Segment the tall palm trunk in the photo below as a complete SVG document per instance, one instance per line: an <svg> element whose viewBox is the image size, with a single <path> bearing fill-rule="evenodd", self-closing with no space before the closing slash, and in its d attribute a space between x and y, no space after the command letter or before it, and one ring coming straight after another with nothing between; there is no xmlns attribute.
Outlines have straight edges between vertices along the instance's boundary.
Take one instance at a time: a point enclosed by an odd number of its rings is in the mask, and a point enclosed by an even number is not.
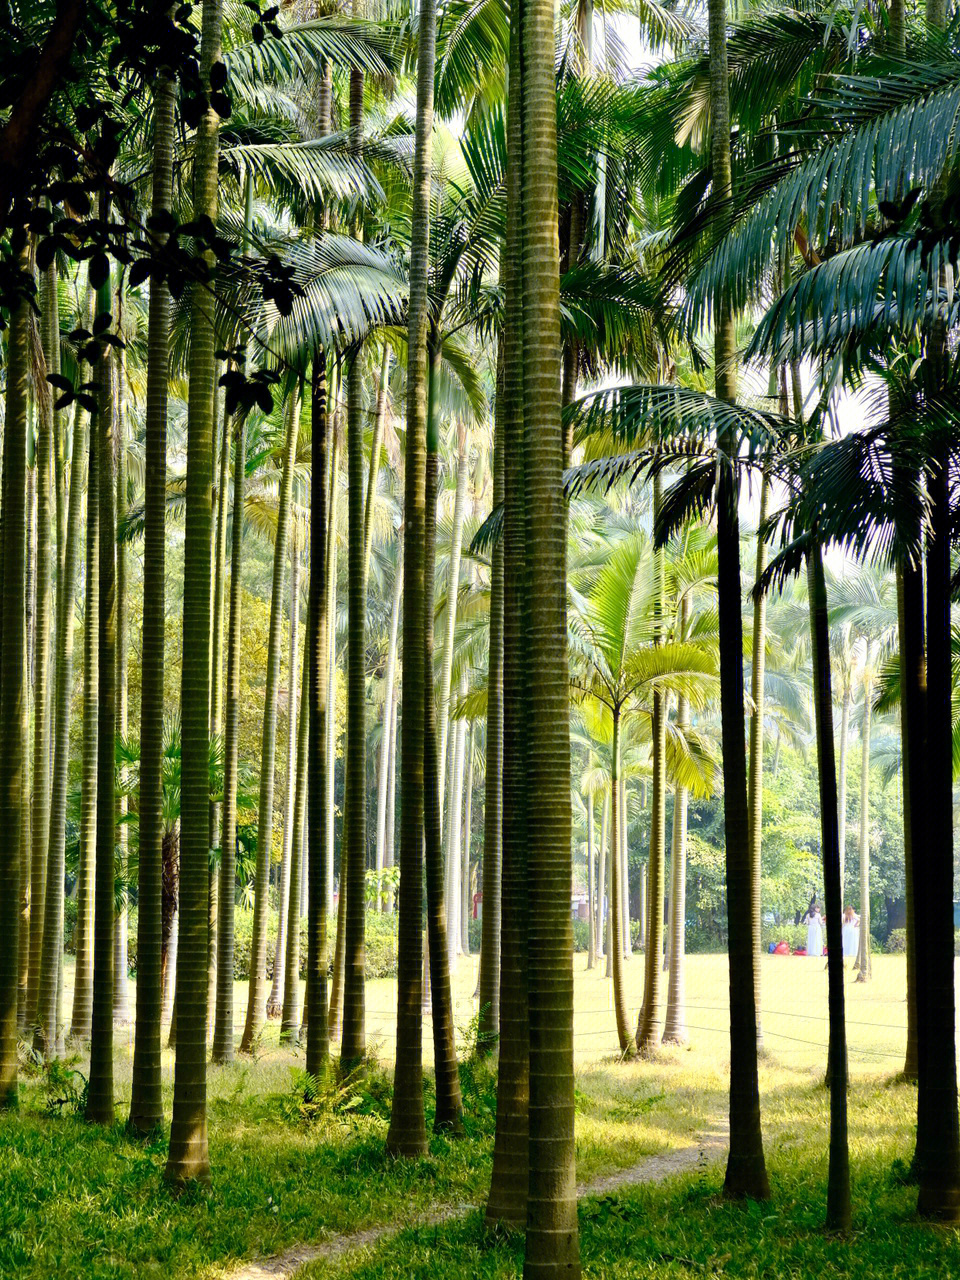
<svg viewBox="0 0 960 1280"><path fill-rule="evenodd" d="M688 790L678 784L675 788L673 816L671 859L670 920L670 950L667 1004L663 1036L663 1043L686 1043L685 946L687 814L688 808ZM689 728L689 702L682 696L678 698L676 724L678 732L682 734ZM685 639L689 616L689 597L684 595L680 611L680 636Z"/></svg>
<svg viewBox="0 0 960 1280"><path fill-rule="evenodd" d="M110 1126L114 1121L113 1071L114 910L116 829L115 786L115 748L117 721L116 654L116 524L115 409L112 402L113 382L109 347L101 355L98 372L99 387L95 437L99 468L96 482L99 536L98 751L97 760L96 863L94 916L94 964L89 1085L86 1112L87 1119ZM97 290L97 315L110 314L112 295L109 279ZM94 480L92 467L87 510L94 500ZM90 450L94 452L94 435L92 431Z"/></svg>
<svg viewBox="0 0 960 1280"><path fill-rule="evenodd" d="M366 760L365 619L366 603L363 522L363 414L360 352L355 350L348 358L347 371L348 571L347 703L343 837L341 849L341 884L345 888L343 1022L341 1045L341 1069L344 1076L361 1064L365 1053L365 960Z"/></svg>
<svg viewBox="0 0 960 1280"><path fill-rule="evenodd" d="M411 229L409 287L404 519L403 644L404 710L401 725L402 749L397 1024L397 1038L393 1104L386 1145L396 1155L420 1156L427 1148L422 1086L422 1001L423 981L422 912L424 813L424 738L420 710L433 676L425 670L424 642L425 602L424 561L426 478L428 292L433 111L437 13L435 0L422 0L419 10L414 164L411 188Z"/></svg>
<svg viewBox="0 0 960 1280"><path fill-rule="evenodd" d="M621 810L620 845L621 902L623 917L623 947L625 960L632 958L632 945L630 921L629 884L629 849L627 807L627 793L626 780L623 779L620 798ZM662 915L662 897L661 899L661 917Z"/></svg>
<svg viewBox="0 0 960 1280"><path fill-rule="evenodd" d="M947 444L937 440L927 475L931 512L926 561L927 711L926 778L926 808L927 856L915 862L915 891L918 903L924 903L924 928L917 931L918 1043L918 1120L916 1164L919 1181L918 1211L922 1216L955 1223L960 1217L960 1129L958 1125L954 966L943 959L950 956L949 939L952 935L953 851L950 561L948 463Z"/></svg>
<svg viewBox="0 0 960 1280"><path fill-rule="evenodd" d="M460 937L460 912L462 888L461 875L462 851L462 809L464 774L466 724L464 720L452 721L452 735L450 759L448 802L448 820L446 828L445 873L445 894L447 925L448 963L452 969L461 950ZM461 681L461 694L466 691Z"/></svg>
<svg viewBox="0 0 960 1280"><path fill-rule="evenodd" d="M465 427L461 423L458 428L457 479L451 537L450 557L447 588L447 599L441 660L439 702L437 714L440 734L439 757L440 801L442 830L450 824L444 821L444 785L446 777L451 720L451 678L459 587L462 537L469 466L467 455L467 440Z"/></svg>
<svg viewBox="0 0 960 1280"><path fill-rule="evenodd" d="M391 746L393 739L391 722L393 711L397 664L399 623L403 580L402 540L398 545L397 563L391 611L391 617L384 685L384 714L378 785L376 847L376 868L379 876L385 867L386 828ZM384 897L378 877L377 907L381 909Z"/></svg>
<svg viewBox="0 0 960 1280"><path fill-rule="evenodd" d="M574 1125L572 920L569 909L572 866L570 795L569 683L566 612L566 506L561 483L564 447L560 413L560 332L557 209L556 92L554 66L557 15L552 0L531 0L523 6L520 26L523 159L522 215L523 219L524 406L527 561L530 623L526 676L529 702L528 795L536 804L536 818L528 826L530 1077L529 1136L530 1171L524 1278L579 1275Z"/></svg>
<svg viewBox="0 0 960 1280"><path fill-rule="evenodd" d="M659 689L653 693L652 726L652 799L650 838L647 879L648 923L645 944L645 978L643 1007L637 1031L637 1045L643 1055L653 1054L661 1038L661 1001L664 919L666 816L666 744L667 712L665 695Z"/></svg>
<svg viewBox="0 0 960 1280"><path fill-rule="evenodd" d="M850 714L852 700L849 688L845 686L841 703L841 716L838 770L838 800L841 888L841 898L845 892L845 855L847 820L847 770Z"/></svg>
<svg viewBox="0 0 960 1280"><path fill-rule="evenodd" d="M842 917L836 768L835 764L827 598L820 546L813 544L807 557L818 766L828 957L830 1130L826 1225L828 1229L846 1232L851 1226L851 1212L847 1110L847 1054L845 1026L842 939Z"/></svg>
<svg viewBox="0 0 960 1280"><path fill-rule="evenodd" d="M369 477L364 506L364 563L365 573L369 573L369 564L372 547L374 516L387 404L391 349L389 343L384 342L382 354L373 432L371 443Z"/></svg>
<svg viewBox="0 0 960 1280"><path fill-rule="evenodd" d="M621 708L615 705L612 709L613 725L611 756L611 796L610 915L611 921L609 953L618 1039L621 1055L630 1058L636 1053L636 1040L630 1029L623 975L624 950L622 937L623 917L621 898L623 889L622 860L620 856L622 812L621 797Z"/></svg>
<svg viewBox="0 0 960 1280"><path fill-rule="evenodd" d="M13 1109L18 1103L17 1062L17 1016L19 961L18 939L20 903L20 837L24 759L24 697L25 576L24 551L26 532L27 399L29 356L29 303L25 297L12 312L7 350L6 395L3 448L2 508L3 581L2 588L2 660L0 664L0 861L0 1109ZM20 260L21 269L26 267L25 257Z"/></svg>
<svg viewBox="0 0 960 1280"><path fill-rule="evenodd" d="M913 571L907 567L897 566L897 588L899 667L901 687L900 721L903 786L904 867L907 947L906 958L907 1012L907 1032L905 1057L902 1075L905 1081L915 1082L917 1078L917 997L916 974L916 901L914 875L914 833L919 821L913 810L913 797L910 779L915 767L911 753L915 734L911 734L909 722L915 711L908 660L910 650L909 627L906 615L908 592L917 590L907 586L908 577ZM919 589L922 597L922 584Z"/></svg>
<svg viewBox="0 0 960 1280"><path fill-rule="evenodd" d="M91 415L89 431L86 526L83 660L83 713L81 779L81 814L79 840L80 859L77 896L77 937L74 999L70 1034L78 1038L88 1038L91 1030L93 967L93 884L95 876L98 757L98 673L99 623L98 612L100 559L98 501L99 467L95 416Z"/></svg>
<svg viewBox="0 0 960 1280"><path fill-rule="evenodd" d="M119 895L114 940L114 1017L117 1021L130 1022L128 971L128 912L126 883L128 844L125 817L127 810L126 796L120 793L117 797L117 837L119 868L122 885ZM117 735L122 740L126 740L128 729L128 704L127 677L129 634L127 598L128 583L126 542L117 540L116 552L117 674ZM116 528L122 527L126 514L127 479L126 462L126 405L125 390L126 378L125 349L118 350L115 363L116 383ZM117 292L118 320L122 318L121 294Z"/></svg>
<svg viewBox="0 0 960 1280"><path fill-rule="evenodd" d="M486 763L484 783L484 814L480 967L477 1053L484 1057L492 1053L500 1029L501 909L502 848L503 688L504 564L502 539L498 539L491 553L486 742ZM502 506L504 498L504 425L503 408L504 342L501 336L498 346L493 452L493 507Z"/></svg>
<svg viewBox="0 0 960 1280"><path fill-rule="evenodd" d="M609 958L606 924L607 920L607 836L609 797L605 793L601 807L597 880L597 936L598 958ZM645 927L643 908L643 872L645 868L641 867L641 934Z"/></svg>
<svg viewBox="0 0 960 1280"><path fill-rule="evenodd" d="M52 899L63 900L63 871L55 881L50 875L50 819L51 799L49 771L52 711L49 685L54 551L51 536L54 521L52 473L54 414L50 385L39 394L36 448L37 498L34 713L31 867L33 883L31 893L31 952L27 999L27 1024L34 1029L34 1048L44 1055L55 1053L57 1041L56 1002L62 927L45 939L47 920L55 909ZM41 333L44 362L49 373L59 373L59 319L55 263L50 265L41 280Z"/></svg>
<svg viewBox="0 0 960 1280"><path fill-rule="evenodd" d="M166 281L154 280L151 285L147 340L148 344L144 477L143 621L141 663L137 993L130 1126L144 1133L154 1130L163 1120L161 1085L161 953L163 810L163 703L165 623L165 556L166 436L171 300ZM153 161L152 213L156 214L171 208L175 109L174 82L167 69L160 70L154 88L155 131Z"/></svg>
<svg viewBox="0 0 960 1280"><path fill-rule="evenodd" d="M588 789L585 797L587 813L587 888L588 910L588 948L587 969L596 967L597 953L597 920L595 907L596 885L595 834L594 798L592 790Z"/></svg>
<svg viewBox="0 0 960 1280"><path fill-rule="evenodd" d="M434 668L434 592L436 544L436 513L439 453L439 426L437 406L440 346L430 344L425 469L424 614L424 669L426 677L423 708L424 838L428 939L437 1102L434 1129L460 1132L462 1105L455 1045L442 849L441 769L438 748L437 703L431 678Z"/></svg>
<svg viewBox="0 0 960 1280"><path fill-rule="evenodd" d="M526 1221L529 1192L529 1130L530 1038L528 990L527 785L526 763L528 718L525 656L528 639L525 581L527 551L525 543L524 360L523 260L521 194L523 173L520 15L511 29L507 102L506 235L500 274L504 293L503 449L504 467L504 528L503 677L500 1045L497 1087L497 1113L491 1182L485 1215L487 1226L519 1226Z"/></svg>
<svg viewBox="0 0 960 1280"><path fill-rule="evenodd" d="M730 983L730 1149L723 1190L728 1197L766 1199L769 1194L761 1131L757 1050L757 998L755 988L749 821L743 715L743 680L738 488L734 467L729 462L720 466L717 501L717 525L720 675ZM708 0L712 172L714 198L722 202L731 192L729 84L726 39L726 0ZM719 304L715 318L715 390L719 398L734 401L736 393L736 340L734 318L726 305ZM718 441L721 451L732 452L736 441L725 438Z"/></svg>
<svg viewBox="0 0 960 1280"><path fill-rule="evenodd" d="M754 598L751 679L751 697L753 708L749 724L749 757L748 790L749 839L751 877L750 896L758 1049L763 1047L761 1011L761 892L762 870L761 861L763 798L763 764L765 697L766 623L766 595L758 594ZM766 542L762 529L768 512L770 484L768 471L764 469L761 479L755 581L759 581L766 564Z"/></svg>
<svg viewBox="0 0 960 1280"><path fill-rule="evenodd" d="M239 1052L250 1053L266 1019L266 959L269 880L272 852L278 700L282 643L281 634L284 589L289 539L294 463L299 426L299 387L296 382L289 389L286 406L286 433L279 490L265 684L258 814L258 839L248 998L245 1024Z"/></svg>
<svg viewBox="0 0 960 1280"><path fill-rule="evenodd" d="M329 1034L327 1017L328 971L327 919L330 907L328 870L333 854L326 814L328 787L327 719L334 711L328 704L329 677L328 642L330 625L327 575L328 561L328 520L329 466L332 443L332 421L327 402L326 354L319 348L313 354L311 398L312 413L310 575L307 633L305 640L304 662L309 682L308 730L309 734L307 804L308 909L306 1003L306 1071L317 1078L327 1069L329 1057Z"/></svg>
<svg viewBox="0 0 960 1280"><path fill-rule="evenodd" d="M389 733L390 744L384 860L385 867L392 869L395 865L396 772L399 704L398 690L395 684L393 695ZM395 907L395 894L391 885L386 891L384 909L386 913L393 914Z"/></svg>
<svg viewBox="0 0 960 1280"><path fill-rule="evenodd" d="M465 780L464 787L464 811L462 841L463 855L461 881L461 909L460 913L462 950L465 955L471 955L469 931L469 922L471 915L471 840L475 755L475 723L471 719L466 737L466 759L464 767Z"/></svg>
<svg viewBox="0 0 960 1280"><path fill-rule="evenodd" d="M873 660L873 643L867 645L866 660L867 668L864 674L863 718L861 729L860 833L859 846L860 870L860 942L858 956L858 982L868 982L872 976L870 933L870 787L869 782L873 684L870 672Z"/></svg>
<svg viewBox="0 0 960 1280"><path fill-rule="evenodd" d="M177 1044L172 1122L166 1178L175 1185L210 1181L206 1120L206 1057L209 931L209 746L212 494L213 472L212 439L216 397L215 319L212 294L196 285L192 297L184 556L183 651L181 697L181 807L179 935L177 961ZM209 105L198 126L194 162L194 216L216 220L219 137L219 118ZM221 59L222 0L203 0L200 69L202 87L209 86L211 67Z"/></svg>
<svg viewBox="0 0 960 1280"><path fill-rule="evenodd" d="M340 440L339 411L335 408L329 412L332 433L329 457L329 488L326 580L328 593L327 607L328 629L327 701L328 706L326 748L327 756L327 835L330 854L327 864L328 886L327 899L332 905L334 893L335 801L337 669L336 630L338 575L337 565L338 547ZM342 997L342 966L337 969L339 986L331 995L331 1013ZM329 395L331 404L336 405L338 388L334 382Z"/></svg>
<svg viewBox="0 0 960 1280"><path fill-rule="evenodd" d="M288 690L288 737L285 770L283 830L279 894L278 927L274 956L272 987L267 1003L267 1016L273 1018L281 1016L283 1004L287 931L295 928L297 890L291 876L297 761L298 727L298 697L299 569L300 548L295 545L291 559L290 582Z"/></svg>
<svg viewBox="0 0 960 1280"><path fill-rule="evenodd" d="M234 1057L234 983L237 799L239 752L241 609L243 525L246 457L246 416L242 413L234 424L234 458L229 601L228 605L224 740L224 776L217 949L217 994L212 1059L216 1063L230 1063ZM244 195L243 248L248 253L251 236L253 209L253 175L248 173ZM229 438L225 434L224 449Z"/></svg>
<svg viewBox="0 0 960 1280"><path fill-rule="evenodd" d="M305 647L301 668L301 691L296 753L295 789L289 882L290 888L285 955L277 959L285 965L283 1000L281 1015L280 1039L296 1043L299 1037L300 1017L299 981L300 967L300 924L299 903L306 803L309 730L309 664Z"/></svg>

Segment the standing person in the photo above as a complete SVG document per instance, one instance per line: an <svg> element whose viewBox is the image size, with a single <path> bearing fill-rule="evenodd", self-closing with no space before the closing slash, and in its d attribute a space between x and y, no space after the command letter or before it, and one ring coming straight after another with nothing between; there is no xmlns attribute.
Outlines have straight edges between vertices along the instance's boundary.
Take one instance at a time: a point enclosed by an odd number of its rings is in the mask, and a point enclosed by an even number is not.
<svg viewBox="0 0 960 1280"><path fill-rule="evenodd" d="M819 906L814 899L811 903L801 923L807 926L806 956L811 957L823 957L823 923Z"/></svg>
<svg viewBox="0 0 960 1280"><path fill-rule="evenodd" d="M842 933L842 951L844 960L849 959L856 960L859 951L860 933L860 918L849 904L844 911Z"/></svg>

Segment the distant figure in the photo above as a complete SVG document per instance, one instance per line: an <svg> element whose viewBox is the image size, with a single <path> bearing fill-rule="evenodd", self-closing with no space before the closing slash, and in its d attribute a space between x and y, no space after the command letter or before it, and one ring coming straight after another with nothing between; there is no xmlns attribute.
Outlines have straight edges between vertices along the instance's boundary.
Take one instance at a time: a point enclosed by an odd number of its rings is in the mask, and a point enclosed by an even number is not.
<svg viewBox="0 0 960 1280"><path fill-rule="evenodd" d="M806 956L811 957L823 957L823 939L822 918L819 907L814 898L811 903L801 923L807 926Z"/></svg>
<svg viewBox="0 0 960 1280"><path fill-rule="evenodd" d="M851 906L847 906L844 911L842 933L842 950L843 958L856 960L859 951L860 933L860 918Z"/></svg>

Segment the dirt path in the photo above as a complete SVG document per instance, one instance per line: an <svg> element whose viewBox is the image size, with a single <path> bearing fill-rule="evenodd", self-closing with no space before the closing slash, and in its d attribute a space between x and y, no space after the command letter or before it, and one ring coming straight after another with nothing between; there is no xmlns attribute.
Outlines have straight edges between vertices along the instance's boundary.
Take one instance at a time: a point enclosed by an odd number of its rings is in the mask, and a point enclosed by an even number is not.
<svg viewBox="0 0 960 1280"><path fill-rule="evenodd" d="M292 1280L304 1265L321 1259L330 1261L386 1241L410 1227L434 1227L452 1219L463 1217L476 1206L470 1205L447 1206L409 1222L383 1224L340 1236L321 1244L296 1246L276 1255L247 1263L225 1273L225 1280ZM726 1129L719 1126L704 1131L698 1142L690 1146L645 1159L637 1164L578 1186L579 1198L605 1195L625 1186L659 1182L677 1173L695 1168L702 1161L715 1162L726 1148Z"/></svg>

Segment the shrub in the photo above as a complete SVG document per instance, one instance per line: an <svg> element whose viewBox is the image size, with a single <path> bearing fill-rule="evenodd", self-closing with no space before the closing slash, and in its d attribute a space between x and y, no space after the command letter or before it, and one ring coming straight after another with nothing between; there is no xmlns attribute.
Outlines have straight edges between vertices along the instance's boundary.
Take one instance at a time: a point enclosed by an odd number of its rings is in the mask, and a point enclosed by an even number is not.
<svg viewBox="0 0 960 1280"><path fill-rule="evenodd" d="M893 929L887 937L884 948L885 952L891 954L905 954L907 947L905 929Z"/></svg>

